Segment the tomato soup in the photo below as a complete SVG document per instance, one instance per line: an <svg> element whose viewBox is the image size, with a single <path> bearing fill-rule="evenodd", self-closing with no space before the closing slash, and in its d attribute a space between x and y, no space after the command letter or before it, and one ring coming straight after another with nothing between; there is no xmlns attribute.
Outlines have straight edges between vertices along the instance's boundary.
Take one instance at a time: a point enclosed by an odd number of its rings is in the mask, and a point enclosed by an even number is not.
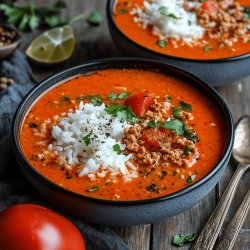
<svg viewBox="0 0 250 250"><path fill-rule="evenodd" d="M203 94L189 85L173 77L159 72L134 69L111 69L98 71L89 75L82 75L64 82L49 90L35 102L27 114L23 124L20 139L21 148L27 160L42 175L58 185L64 188L83 195L110 200L140 200L163 196L183 189L198 181L209 173L221 159L225 145L225 138L223 121L214 104Z"/></svg>
<svg viewBox="0 0 250 250"><path fill-rule="evenodd" d="M178 14L176 11L180 6L175 5L176 9L170 12L172 0L164 6L155 7L157 2L162 5L164 1L134 0L118 0L113 13L113 17L116 24L123 34L138 44L148 49L167 55L185 58L198 59L213 59L233 57L250 52L250 0L244 0L230 1L217 1L213 0L199 1L183 1L183 11ZM190 41L192 31L197 37L192 41ZM189 15L186 21L184 19L185 15ZM189 40L183 43L187 36ZM195 23L193 29L189 28ZM188 24L182 24L184 21ZM179 24L177 20L181 20ZM163 28L164 24L167 27ZM145 6L151 6L146 8Z"/></svg>

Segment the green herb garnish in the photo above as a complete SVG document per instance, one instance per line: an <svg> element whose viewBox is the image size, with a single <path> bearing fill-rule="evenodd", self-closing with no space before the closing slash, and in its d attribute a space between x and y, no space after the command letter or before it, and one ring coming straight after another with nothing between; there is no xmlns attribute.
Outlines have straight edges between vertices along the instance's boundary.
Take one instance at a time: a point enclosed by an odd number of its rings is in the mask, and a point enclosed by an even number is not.
<svg viewBox="0 0 250 250"><path fill-rule="evenodd" d="M184 110L188 112L192 112L192 107L191 105L186 103L182 101L180 102L180 106L175 107L174 109L173 107L173 114L175 117L179 117L179 118L181 117L180 114L181 111Z"/></svg>
<svg viewBox="0 0 250 250"><path fill-rule="evenodd" d="M101 24L102 23L104 19L102 15L97 11L92 11L94 12L91 12L87 19L87 22L92 25L96 26Z"/></svg>
<svg viewBox="0 0 250 250"><path fill-rule="evenodd" d="M181 110L182 112L182 107L180 106L173 108L173 115L176 117L180 117L178 118L182 117L180 115Z"/></svg>
<svg viewBox="0 0 250 250"><path fill-rule="evenodd" d="M29 123L29 127L32 128L36 128L38 125L35 123Z"/></svg>
<svg viewBox="0 0 250 250"><path fill-rule="evenodd" d="M191 150L190 146L186 146L183 150L183 154L186 155L188 155Z"/></svg>
<svg viewBox="0 0 250 250"><path fill-rule="evenodd" d="M174 14L175 13L168 13L167 10L168 8L164 6L161 6L159 9L161 15L164 16L169 17L175 19L181 19Z"/></svg>
<svg viewBox="0 0 250 250"><path fill-rule="evenodd" d="M167 102L171 102L172 101L172 97L168 96L165 97Z"/></svg>
<svg viewBox="0 0 250 250"><path fill-rule="evenodd" d="M156 128L160 125L160 122L153 120L152 120L148 122L148 126L155 129Z"/></svg>
<svg viewBox="0 0 250 250"><path fill-rule="evenodd" d="M189 242L193 242L196 238L197 237L196 234L179 234L177 235L176 235L173 237L172 244L178 246L182 246Z"/></svg>
<svg viewBox="0 0 250 250"><path fill-rule="evenodd" d="M100 95L92 95L94 96L90 96L90 101L93 105L98 106L100 106L102 103L102 99Z"/></svg>
<svg viewBox="0 0 250 250"><path fill-rule="evenodd" d="M244 11L243 9L245 18L249 20L250 18L250 8L248 7L244 7Z"/></svg>
<svg viewBox="0 0 250 250"><path fill-rule="evenodd" d="M61 101L66 101L64 102L70 103L70 98L66 96L62 96L61 99Z"/></svg>
<svg viewBox="0 0 250 250"><path fill-rule="evenodd" d="M92 130L91 132L87 134L87 135L82 138L83 141L85 142L86 146L90 145L91 141L91 138L90 138L92 134Z"/></svg>
<svg viewBox="0 0 250 250"><path fill-rule="evenodd" d="M192 106L191 105L186 103L182 101L181 100L180 105L184 110L188 112L192 112Z"/></svg>
<svg viewBox="0 0 250 250"><path fill-rule="evenodd" d="M40 26L40 25L45 24L50 27L60 26L67 23L58 16L58 15L62 9L64 9L68 6L62 1L58 1L52 6L39 6L35 5L34 1L30 0L28 5L18 6L13 5L4 3L0 4L0 12L3 12L7 18L7 22L18 27L22 31L30 29L30 30L34 30Z"/></svg>
<svg viewBox="0 0 250 250"><path fill-rule="evenodd" d="M99 190L99 188L100 187L97 186L93 187L87 190L87 192L91 193Z"/></svg>
<svg viewBox="0 0 250 250"><path fill-rule="evenodd" d="M152 192L154 192L158 190L158 188L157 184L153 184L155 183L151 184L151 185L146 187L147 191Z"/></svg>
<svg viewBox="0 0 250 250"><path fill-rule="evenodd" d="M207 53L211 51L213 48L212 46L206 46L202 49L205 50L203 51Z"/></svg>
<svg viewBox="0 0 250 250"><path fill-rule="evenodd" d="M114 117L118 117L117 118L120 122L124 122L125 120L129 122L134 122L141 121L132 111L130 107L125 106L117 104L113 104L111 105L107 105L105 108L105 110L106 112Z"/></svg>
<svg viewBox="0 0 250 250"><path fill-rule="evenodd" d="M122 151L119 145L120 144L115 144L113 147L114 152L115 152L119 155L123 154L122 153Z"/></svg>
<svg viewBox="0 0 250 250"><path fill-rule="evenodd" d="M127 13L128 9L127 11L127 8L123 8L119 10L118 13L121 14Z"/></svg>
<svg viewBox="0 0 250 250"><path fill-rule="evenodd" d="M162 127L163 128L168 129L174 131L175 134L178 135L182 135L184 134L183 123L179 120L170 120L172 121L167 121L163 122Z"/></svg>
<svg viewBox="0 0 250 250"><path fill-rule="evenodd" d="M186 181L188 182L186 183L193 183L191 182L195 179L196 175L192 175L188 177Z"/></svg>
<svg viewBox="0 0 250 250"><path fill-rule="evenodd" d="M196 131L192 130L189 129L186 124L183 124L184 134L185 137L190 140L194 142L195 144L198 140L199 142L199 139L196 135Z"/></svg>
<svg viewBox="0 0 250 250"><path fill-rule="evenodd" d="M164 40L160 40L155 43L160 47L163 48L166 46L166 41Z"/></svg>
<svg viewBox="0 0 250 250"><path fill-rule="evenodd" d="M118 93L114 93L113 92L109 94L107 98L107 99L112 101L119 100L127 99L131 93L124 92L117 94Z"/></svg>

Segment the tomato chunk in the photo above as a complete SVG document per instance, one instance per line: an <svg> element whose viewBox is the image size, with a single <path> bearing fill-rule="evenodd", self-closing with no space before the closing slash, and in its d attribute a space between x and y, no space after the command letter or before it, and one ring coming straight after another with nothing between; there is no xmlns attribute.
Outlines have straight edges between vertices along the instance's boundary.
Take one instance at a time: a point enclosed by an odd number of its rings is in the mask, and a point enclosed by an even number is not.
<svg viewBox="0 0 250 250"><path fill-rule="evenodd" d="M127 106L130 106L133 112L135 113L137 117L142 118L142 117L152 104L154 99L154 95L150 93L139 93L141 94L136 94L131 96L126 100L124 104Z"/></svg>
<svg viewBox="0 0 250 250"><path fill-rule="evenodd" d="M205 12L211 15L212 14L216 14L217 12L217 8L215 6L215 2L212 0L208 0L204 2L201 4L201 9Z"/></svg>
<svg viewBox="0 0 250 250"><path fill-rule="evenodd" d="M144 130L144 131L141 137L141 140L145 141L145 146L152 148L159 148L161 143L165 136L162 132L157 129L149 128L151 129Z"/></svg>

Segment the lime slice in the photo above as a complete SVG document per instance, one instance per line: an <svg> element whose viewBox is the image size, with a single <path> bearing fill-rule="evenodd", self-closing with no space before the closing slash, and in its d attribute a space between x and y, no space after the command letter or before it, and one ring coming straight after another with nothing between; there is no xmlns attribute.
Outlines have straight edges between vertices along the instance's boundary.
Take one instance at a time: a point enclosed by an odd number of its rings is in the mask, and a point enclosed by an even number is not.
<svg viewBox="0 0 250 250"><path fill-rule="evenodd" d="M75 37L71 26L66 25L66 26L51 29L43 33L34 39L26 51L26 55L32 59L39 63L50 64L54 64L62 62L70 58L74 50L76 41L75 42Z"/></svg>

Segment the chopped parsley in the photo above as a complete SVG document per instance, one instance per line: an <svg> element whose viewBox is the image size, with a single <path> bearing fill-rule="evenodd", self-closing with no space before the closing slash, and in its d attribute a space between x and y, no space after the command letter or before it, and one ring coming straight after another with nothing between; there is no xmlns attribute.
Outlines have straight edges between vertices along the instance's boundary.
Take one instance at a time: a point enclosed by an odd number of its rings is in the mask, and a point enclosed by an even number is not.
<svg viewBox="0 0 250 250"><path fill-rule="evenodd" d="M167 121L163 122L162 127L163 128L168 129L174 131L175 134L178 135L182 135L184 134L183 123L179 120L170 120L172 121Z"/></svg>
<svg viewBox="0 0 250 250"><path fill-rule="evenodd" d="M192 106L189 104L182 101L179 103L180 105L174 108L173 109L173 114L175 117L179 117L179 118L181 117L180 114L181 111L184 110L188 112L192 112Z"/></svg>
<svg viewBox="0 0 250 250"><path fill-rule="evenodd" d="M178 234L174 236L172 242L172 244L178 246L182 246L189 242L193 242L196 238L197 237L196 234Z"/></svg>
<svg viewBox="0 0 250 250"><path fill-rule="evenodd" d="M192 183L196 176L197 175L192 175L188 177L186 181L188 182L186 183Z"/></svg>
<svg viewBox="0 0 250 250"><path fill-rule="evenodd" d="M213 48L212 46L206 46L202 49L205 50L203 51L207 53L211 51Z"/></svg>
<svg viewBox="0 0 250 250"><path fill-rule="evenodd" d="M32 128L36 128L38 125L35 123L29 123L29 127Z"/></svg>
<svg viewBox="0 0 250 250"><path fill-rule="evenodd" d="M172 101L172 97L168 96L165 97L167 102L171 102Z"/></svg>
<svg viewBox="0 0 250 250"><path fill-rule="evenodd" d="M199 139L196 135L196 131L192 130L189 129L186 124L183 124L184 134L185 137L190 140L194 142L195 144L198 140L199 142Z"/></svg>
<svg viewBox="0 0 250 250"><path fill-rule="evenodd" d="M111 105L107 105L105 108L105 110L106 112L114 117L116 117L120 122L124 122L125 120L129 122L134 122L141 121L132 111L130 107L128 107L121 105L117 104L113 104Z"/></svg>
<svg viewBox="0 0 250 250"><path fill-rule="evenodd" d="M119 14L123 14L127 13L128 9L127 11L127 8L123 8L118 11Z"/></svg>
<svg viewBox="0 0 250 250"><path fill-rule="evenodd" d="M152 120L148 122L148 126L155 129L156 128L160 125L160 122L153 120Z"/></svg>
<svg viewBox="0 0 250 250"><path fill-rule="evenodd" d="M91 193L99 190L99 188L100 187L97 186L93 187L87 190L87 192Z"/></svg>
<svg viewBox="0 0 250 250"><path fill-rule="evenodd" d="M167 10L168 8L164 6L160 6L162 7L159 7L160 14L163 16L168 17L175 19L181 19L178 17L173 13L168 13Z"/></svg>
<svg viewBox="0 0 250 250"><path fill-rule="evenodd" d="M91 132L87 134L87 135L82 138L83 141L85 142L86 146L90 145L91 141L91 138L90 138L92 134L92 130Z"/></svg>
<svg viewBox="0 0 250 250"><path fill-rule="evenodd" d="M131 93L124 92L117 94L118 93L114 93L113 92L109 94L107 98L107 99L112 101L121 100L127 99Z"/></svg>
<svg viewBox="0 0 250 250"><path fill-rule="evenodd" d="M248 7L244 7L244 14L245 18L249 20L250 18L250 8Z"/></svg>
<svg viewBox="0 0 250 250"><path fill-rule="evenodd" d="M102 103L102 97L99 95L88 95L86 96L81 96L77 97L77 102L80 102L84 100L89 99L92 104L96 106L100 106Z"/></svg>
<svg viewBox="0 0 250 250"><path fill-rule="evenodd" d="M164 40L159 40L155 43L161 48L164 48L166 45L166 41Z"/></svg>
<svg viewBox="0 0 250 250"><path fill-rule="evenodd" d="M186 146L183 150L183 154L186 155L188 155L191 150L190 146Z"/></svg>
<svg viewBox="0 0 250 250"><path fill-rule="evenodd" d="M66 96L62 96L61 99L61 101L66 101L64 102L70 103L70 98Z"/></svg>
<svg viewBox="0 0 250 250"><path fill-rule="evenodd" d="M147 191L151 192L155 192L159 189L158 188L157 184L154 183L152 184L151 185L146 187Z"/></svg>
<svg viewBox="0 0 250 250"><path fill-rule="evenodd" d="M120 144L115 144L113 147L114 152L115 152L119 155L123 154L122 153L122 151L119 145Z"/></svg>

